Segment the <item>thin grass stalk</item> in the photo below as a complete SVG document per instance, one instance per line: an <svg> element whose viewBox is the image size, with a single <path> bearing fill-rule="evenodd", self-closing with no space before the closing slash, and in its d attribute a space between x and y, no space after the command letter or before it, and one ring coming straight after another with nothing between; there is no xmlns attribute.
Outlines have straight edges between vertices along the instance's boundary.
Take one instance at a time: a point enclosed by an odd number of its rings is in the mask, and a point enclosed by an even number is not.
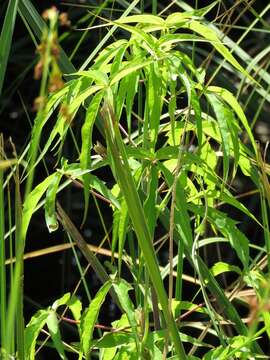
<svg viewBox="0 0 270 360"><path fill-rule="evenodd" d="M0 65L0 95L2 94L2 90L8 61L10 50L12 39L15 23L17 12L17 11L19 0L9 0L7 9L2 29L0 37L0 60L1 58Z"/></svg>
<svg viewBox="0 0 270 360"><path fill-rule="evenodd" d="M106 0L108 1L104 1L101 5L97 7L96 12L93 13L94 16L93 17L87 27L88 28L90 28L93 24L95 20L110 1L111 0ZM71 55L69 56L69 60L71 61L77 52L80 46L85 39L88 33L88 30L86 30L83 34L79 40L76 44L73 50L72 51Z"/></svg>
<svg viewBox="0 0 270 360"><path fill-rule="evenodd" d="M24 318L24 294L23 277L24 269L23 254L20 254L21 262L21 275L18 286L19 287L17 300L16 317L16 349L18 353L18 359L24 359L24 329L25 325ZM16 259L20 251L20 247L21 235L20 237L22 218L22 205L20 193L20 184L18 171L16 171L15 176L15 222L16 226L15 235L15 247ZM9 343L8 347L12 350L12 339L8 339Z"/></svg>
<svg viewBox="0 0 270 360"><path fill-rule="evenodd" d="M262 189L261 193L260 191L261 208L263 224L264 235L265 243L265 247L267 251L267 253L270 254L270 240L269 221L269 215L268 217L269 212L267 208L268 207L267 204L265 197L264 190ZM267 260L268 272L270 272L270 256L268 255Z"/></svg>
<svg viewBox="0 0 270 360"><path fill-rule="evenodd" d="M81 280L83 284L84 288L87 298L87 299L90 305L91 299L91 297L86 280L84 272L81 266L80 261L78 256L73 242L72 241L70 234L67 234L68 239L71 246L72 251L80 274Z"/></svg>
<svg viewBox="0 0 270 360"><path fill-rule="evenodd" d="M177 274L176 278L175 295L175 299L176 301L180 301L182 298L182 285L183 265L183 260L184 248L183 241L178 241L178 251L177 258L178 258L177 265ZM175 315L176 317L180 316L181 312L179 311L178 313L177 310Z"/></svg>
<svg viewBox="0 0 270 360"><path fill-rule="evenodd" d="M95 57L102 48L113 34L118 28L118 25L114 25L103 38L99 43L91 54L84 62L81 66L79 70L81 71L84 70ZM125 17L129 15L130 13L136 6L139 2L141 0L133 0L132 2L125 11L120 18L120 19Z"/></svg>
<svg viewBox="0 0 270 360"><path fill-rule="evenodd" d="M20 0L19 5L19 10L20 16L24 17L25 20L29 25L36 36L41 42L42 35L47 28L46 24L40 15L36 10L31 1L27 0ZM68 58L65 52L64 52L60 46L59 63L62 73L67 74L76 72L76 69Z"/></svg>
<svg viewBox="0 0 270 360"><path fill-rule="evenodd" d="M152 0L152 14L156 15L157 13L158 8L158 4L157 0Z"/></svg>
<svg viewBox="0 0 270 360"><path fill-rule="evenodd" d="M4 336L6 328L6 276L5 261L6 257L5 252L5 212L4 193L4 189L3 185L4 179L4 169L0 168L0 320L1 328L0 326L1 334L1 342L2 346L5 345L5 340ZM3 138L1 134L0 139L0 161L2 161L4 157Z"/></svg>
<svg viewBox="0 0 270 360"><path fill-rule="evenodd" d="M13 235L11 230L13 227L12 208L12 203L10 191L10 182L7 182L7 187L8 215L9 237L8 235L9 243L9 258L13 260L14 254L13 250L14 251L13 247L14 243ZM12 288L13 284L14 272L14 264L10 261L9 268L9 280L8 278L10 288ZM11 351L11 353L15 353L15 340L14 338L10 341L12 341L12 343L10 347ZM7 264L7 259L6 261L6 266Z"/></svg>
<svg viewBox="0 0 270 360"><path fill-rule="evenodd" d="M49 68L52 60L52 50L55 45L54 42L58 39L55 39L56 33L56 29L58 17L56 12L50 16L50 25L48 31L45 32L43 36L46 36L46 44L45 53L42 60L43 65L42 68L42 72L41 83L40 87L39 98L38 98L41 102L38 109L38 113L35 120L35 124L33 130L33 135L32 142L30 147L28 156L29 162L29 168L30 170L28 174L25 191L25 199L31 191L34 178L34 167L39 149L39 145L42 128L41 126L44 116L46 116L45 111L45 104L47 93L47 89L48 81L50 74Z"/></svg>
<svg viewBox="0 0 270 360"><path fill-rule="evenodd" d="M5 335L5 344L7 344L7 353L11 355L12 345L12 339L14 338L15 320L18 304L20 304L20 297L23 269L23 259L25 239L22 235L20 231L18 231L18 235L16 237L16 244L17 242L16 251L16 258L14 274L11 291L10 292L8 308L7 315L7 323Z"/></svg>

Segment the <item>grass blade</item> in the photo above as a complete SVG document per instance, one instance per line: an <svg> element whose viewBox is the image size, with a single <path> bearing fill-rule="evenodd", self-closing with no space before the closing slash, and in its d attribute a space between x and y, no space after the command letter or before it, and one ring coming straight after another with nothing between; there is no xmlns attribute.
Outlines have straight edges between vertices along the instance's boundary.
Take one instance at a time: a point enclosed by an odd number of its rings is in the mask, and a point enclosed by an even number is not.
<svg viewBox="0 0 270 360"><path fill-rule="evenodd" d="M10 50L15 23L17 12L18 5L19 1L17 0L9 0L3 26L1 31L0 40L0 94L1 96L3 86L6 69Z"/></svg>

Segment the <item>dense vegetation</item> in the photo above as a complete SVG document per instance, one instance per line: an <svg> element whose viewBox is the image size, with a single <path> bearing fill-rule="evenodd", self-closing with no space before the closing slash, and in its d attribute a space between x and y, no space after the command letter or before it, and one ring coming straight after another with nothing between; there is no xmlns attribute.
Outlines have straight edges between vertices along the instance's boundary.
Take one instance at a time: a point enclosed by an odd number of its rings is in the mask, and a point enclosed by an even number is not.
<svg viewBox="0 0 270 360"><path fill-rule="evenodd" d="M85 1L59 4L58 8L28 0L5 1L0 42L0 109L1 115L0 164L0 309L1 359L206 359L261 359L269 357L270 318L269 297L270 246L269 217L270 198L268 141L270 137L269 115L270 89L269 58L269 5L259 1L166 2L146 1Z"/></svg>

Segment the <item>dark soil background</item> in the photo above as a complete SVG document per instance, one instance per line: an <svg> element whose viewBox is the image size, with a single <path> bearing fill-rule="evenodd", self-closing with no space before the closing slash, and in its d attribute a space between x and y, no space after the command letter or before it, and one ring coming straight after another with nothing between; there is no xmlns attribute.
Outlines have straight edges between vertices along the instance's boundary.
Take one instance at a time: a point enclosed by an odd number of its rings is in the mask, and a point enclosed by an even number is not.
<svg viewBox="0 0 270 360"><path fill-rule="evenodd" d="M0 132L4 134L7 154L12 151L9 141L10 137L16 146L16 150L19 155L29 140L31 125L34 119L33 103L39 92L39 82L33 79L33 69L38 59L36 50L24 24L18 16L16 23L14 38L2 97L0 101L0 113L1 117ZM73 291L80 276L71 250L39 257L25 261L25 318L26 324L37 310L47 306L66 292ZM100 5L101 1L46 1L31 1L40 14L46 9L54 5L61 11L67 12L71 21L71 28L63 28L59 30L60 36L70 31L70 36L63 38L61 45L67 54L71 53L82 33L73 30L81 17L87 13L87 7L80 7L76 5ZM49 234L44 219L44 210L37 211L31 222L26 245L26 252L32 251L67 242L65 235L61 228L53 234ZM83 198L82 191L72 185L57 198L77 226L81 225L83 210ZM100 243L104 234L94 202L90 201L88 220L82 230L82 234L89 243L96 245ZM101 31L91 31L86 38L73 60L75 67L80 65L99 41L102 36ZM270 137L269 113L270 109L268 103L262 111L255 130L256 137L264 147ZM239 220L241 229L256 244L261 245L261 234L260 229L252 224L249 219L238 213L232 213L230 208L230 216ZM243 47L252 55L261 49L269 45L269 36L255 32L244 42ZM99 320L101 324L108 325L119 316L117 308L108 300L104 307ZM259 199L253 196L242 201L256 216L260 216ZM86 278L93 296L101 285L91 269ZM64 150L64 156L71 161L77 160L72 140L68 137ZM98 200L104 217L107 229L111 228L112 218L110 208ZM236 186L240 193L251 189L252 185L244 177L238 176ZM62 328L64 340L76 340L72 327L65 323ZM237 25L246 26L252 22L253 17L249 11L237 20ZM247 116L253 115L258 105L258 100L255 95L247 110ZM48 349L39 355L38 359L58 359L54 352ZM42 180L46 175L43 165L37 168L36 183ZM52 153L47 153L46 161L51 171L56 163ZM259 12L265 7L266 1L255 1L252 6ZM225 249L226 256L223 261L235 262L235 254ZM224 77L220 77L218 82L225 82L223 86L233 89L234 84ZM239 5L232 15L232 21L240 15L244 6ZM0 24L3 19L7 2L2 0L0 14ZM184 297L188 299L195 290L190 286L185 289ZM73 129L75 133L79 131L82 119L78 116ZM87 302L84 290L80 287L78 294L86 306ZM234 30L229 32L232 38L237 39L240 35L239 30ZM222 1L223 5L228 9L236 3L233 1ZM151 12L151 1L145 1L145 12ZM102 178L109 183L113 180L105 173L101 173ZM82 265L86 267L87 263L78 252ZM209 5L209 1L200 1L200 7ZM215 257L205 259L210 265L215 261ZM44 131L44 139L48 135L50 128L46 127ZM214 18L216 14L214 10L208 15L210 19ZM110 12L103 12L103 17L110 17ZM170 11L180 11L175 5ZM160 259L167 256L165 249ZM186 265L187 273L193 270ZM115 8L122 9L120 5L115 4ZM195 1L190 1L190 5L195 5ZM225 278L228 283L233 279ZM126 36L123 32L117 36ZM162 1L163 7L168 2ZM100 257L101 261L109 259ZM99 137L96 132L94 136Z"/></svg>

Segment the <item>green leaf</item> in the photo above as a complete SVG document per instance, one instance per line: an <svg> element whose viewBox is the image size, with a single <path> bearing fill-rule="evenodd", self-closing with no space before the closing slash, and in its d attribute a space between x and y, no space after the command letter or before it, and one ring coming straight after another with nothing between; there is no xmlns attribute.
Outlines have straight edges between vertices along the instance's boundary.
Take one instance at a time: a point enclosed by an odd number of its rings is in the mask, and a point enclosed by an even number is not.
<svg viewBox="0 0 270 360"><path fill-rule="evenodd" d="M111 287L111 282L106 282L99 290L95 297L91 302L89 306L85 311L82 317L80 326L81 330L81 345L84 353L86 357L88 357L93 336L94 327L97 321L100 309L104 301L107 294Z"/></svg>
<svg viewBox="0 0 270 360"><path fill-rule="evenodd" d="M126 105L126 111L127 119L128 131L129 135L131 132L131 118L135 95L137 93L139 81L139 76L137 72L134 72L130 74L125 78L127 81L126 92L127 90L125 103Z"/></svg>
<svg viewBox="0 0 270 360"><path fill-rule="evenodd" d="M80 300L74 295L69 294L71 293L65 293L61 298L56 300L53 304L52 306L52 310L56 311L58 308L59 307L64 305L68 307L71 311L75 320L79 320L81 316L82 305Z"/></svg>
<svg viewBox="0 0 270 360"><path fill-rule="evenodd" d="M60 333L58 321L55 311L51 310L47 318L46 322L51 336L55 347L61 359L67 359L65 355L64 347L61 339L61 335Z"/></svg>
<svg viewBox="0 0 270 360"><path fill-rule="evenodd" d="M213 275L213 276L217 276L226 272L235 272L240 275L242 274L242 273L239 267L237 266L222 262L217 262L212 266L211 271Z"/></svg>
<svg viewBox="0 0 270 360"><path fill-rule="evenodd" d="M80 156L80 165L83 170L90 169L91 167L91 160L92 138L92 131L93 127L103 96L103 92L101 91L96 94L91 101L87 109L84 123L82 127L81 134L82 142ZM89 201L89 189L91 178L90 172L82 176L83 180L84 190L84 197L85 205L84 209L83 224L86 219L88 209Z"/></svg>
<svg viewBox="0 0 270 360"><path fill-rule="evenodd" d="M150 24L164 26L165 22L162 18L154 15L148 14L145 14L141 15L133 15L122 18L117 20L117 23L123 24L126 23L134 23L132 22L143 24Z"/></svg>
<svg viewBox="0 0 270 360"><path fill-rule="evenodd" d="M181 12L174 12L168 16L165 21L165 26L170 28L177 27L182 27L192 16L192 15L187 13Z"/></svg>
<svg viewBox="0 0 270 360"><path fill-rule="evenodd" d="M148 195L146 199L144 204L144 208L145 214L148 220L148 223L151 236L154 237L154 232L156 227L157 217L157 210L156 205L157 199L158 177L158 171L157 167L154 165L150 168L148 176Z"/></svg>
<svg viewBox="0 0 270 360"><path fill-rule="evenodd" d="M148 83L147 90L147 107L148 111L146 113L147 119L148 120L144 119L144 125L145 133L150 141L149 145L151 150L154 151L158 135L158 133L163 102L162 97L162 86L161 75L160 70L157 63L154 63L147 67L147 78Z"/></svg>
<svg viewBox="0 0 270 360"><path fill-rule="evenodd" d="M55 176L55 174L53 174L49 176L37 186L32 191L27 197L25 201L23 206L22 219L22 225L21 230L22 238L25 239L28 227L32 216L36 209L36 207L41 198L53 180Z"/></svg>
<svg viewBox="0 0 270 360"><path fill-rule="evenodd" d="M123 347L125 346L121 347L114 360L138 360L138 355L134 346L133 347L129 346Z"/></svg>
<svg viewBox="0 0 270 360"><path fill-rule="evenodd" d="M113 287L118 297L120 304L127 316L130 325L132 330L133 335L136 341L137 347L137 351L139 348L139 337L137 331L137 322L135 316L134 306L128 295L128 293L132 288L125 280L121 279L120 279L113 282Z"/></svg>
<svg viewBox="0 0 270 360"><path fill-rule="evenodd" d="M221 346L220 346L215 349L210 350L205 356L204 354L203 360L217 360L215 359L225 360L230 349L229 348L225 348Z"/></svg>
<svg viewBox="0 0 270 360"><path fill-rule="evenodd" d="M125 200L123 199L121 203L121 207L119 216L118 233L118 251L119 255L118 262L118 267L119 277L121 273L121 267L125 242L127 233L127 229L129 222L129 218L127 205Z"/></svg>
<svg viewBox="0 0 270 360"><path fill-rule="evenodd" d="M74 295L71 295L70 299L68 300L66 304L72 313L75 320L79 321L81 317L82 305L81 301Z"/></svg>
<svg viewBox="0 0 270 360"><path fill-rule="evenodd" d="M219 95L222 99L228 103L230 107L234 110L241 122L248 135L254 149L255 153L257 152L257 148L255 140L248 122L244 112L242 108L235 97L231 92L226 89L215 86L209 86L206 91L210 91L215 93Z"/></svg>
<svg viewBox="0 0 270 360"><path fill-rule="evenodd" d="M19 0L9 0L7 9L4 20L3 26L1 31L0 40L0 96L2 93L2 89L8 61L13 34ZM2 11L3 9L3 3L2 5Z"/></svg>
<svg viewBox="0 0 270 360"><path fill-rule="evenodd" d="M125 47L127 46L128 42L127 40L121 39L122 40L117 40L103 49L102 49L98 55L94 60L94 65L90 68L95 69L102 71L106 71L105 70L107 66L111 61L119 50L120 48Z"/></svg>
<svg viewBox="0 0 270 360"><path fill-rule="evenodd" d="M190 217L188 211L186 199L186 195L182 184L181 183L186 176L184 172L181 179L180 176L177 182L176 190L175 205L175 216L174 223L175 221L175 226L181 237L185 245L185 247L191 251L193 243L193 238L192 231L190 223ZM159 167L164 175L167 184L170 189L173 186L174 176L163 164L159 163Z"/></svg>
<svg viewBox="0 0 270 360"><path fill-rule="evenodd" d="M259 221L257 219L248 209L248 208L238 201L236 197L235 197L226 189L224 189L224 191L220 193L220 199L226 203L231 205L233 206L244 213L248 216L258 224L261 225Z"/></svg>
<svg viewBox="0 0 270 360"><path fill-rule="evenodd" d="M41 330L44 326L51 311L47 310L39 310L31 319L29 323L27 325L25 331L25 339L24 343L25 347L25 353L26 359L24 360L34 360L35 358L35 351L36 341L39 334Z"/></svg>
<svg viewBox="0 0 270 360"><path fill-rule="evenodd" d="M96 342L94 346L100 349L105 348L111 348L118 347L122 345L127 344L131 342L135 342L134 336L132 334L128 333L120 333L115 332L117 333L108 333L104 335L101 339Z"/></svg>
<svg viewBox="0 0 270 360"><path fill-rule="evenodd" d="M71 294L69 293L64 294L61 298L60 298L55 301L54 302L52 306L52 310L56 311L59 306L66 305L67 303L70 299Z"/></svg>
<svg viewBox="0 0 270 360"><path fill-rule="evenodd" d="M167 45L178 43L187 42L210 42L203 37L200 37L193 34L179 34L175 33L177 34L168 34L161 36L158 42L158 45L162 47L164 47Z"/></svg>
<svg viewBox="0 0 270 360"><path fill-rule="evenodd" d="M227 237L231 245L235 250L245 269L248 267L249 259L249 242L245 235L236 227L236 221L230 218L224 213L208 206L207 216L208 214L208 220L226 237ZM192 204L187 204L188 208L196 214L199 214L202 218L204 215L204 207L198 205L196 206Z"/></svg>
<svg viewBox="0 0 270 360"><path fill-rule="evenodd" d="M231 139L230 135L231 131L229 122L233 122L234 119L231 112L227 106L226 106L214 95L209 94L208 97L211 105L215 113L217 120L222 140L223 160L223 180L225 184L228 178L229 170L230 141Z"/></svg>
<svg viewBox="0 0 270 360"><path fill-rule="evenodd" d="M58 228L58 223L56 215L55 206L56 196L58 189L62 177L62 173L56 172L53 177L52 180L47 189L45 203L45 216L46 224L50 233L57 230Z"/></svg>
<svg viewBox="0 0 270 360"><path fill-rule="evenodd" d="M135 39L141 41L142 39L143 43L141 46L145 49L151 54L152 54L155 48L155 44L154 39L151 35L142 30L138 27L130 26L131 25L122 24L118 22L115 22L116 25L125 30L129 32L133 35L132 39Z"/></svg>
<svg viewBox="0 0 270 360"><path fill-rule="evenodd" d="M69 110L71 114L76 110L78 109L80 105L94 94L104 88L104 86L98 85L94 85L87 88L85 89L78 94L74 99L70 105L70 109Z"/></svg>
<svg viewBox="0 0 270 360"><path fill-rule="evenodd" d="M73 74L69 74L72 75L74 75L82 77L88 77L94 80L97 86L98 85L107 86L108 84L108 78L107 74L99 70L91 69L90 69L86 71L79 71Z"/></svg>
<svg viewBox="0 0 270 360"><path fill-rule="evenodd" d="M208 26L204 25L196 20L192 20L184 25L183 27L187 28L199 34L205 38L205 39L209 40L218 52L232 65L239 71L253 81L254 81L252 77L249 74L237 61L230 52L222 43L213 29Z"/></svg>
<svg viewBox="0 0 270 360"><path fill-rule="evenodd" d="M137 71L142 69L153 63L156 60L152 59L148 60L139 59L134 60L136 61L132 61L130 62L126 65L116 74L110 79L110 86L111 86L127 76L133 73L136 73Z"/></svg>

